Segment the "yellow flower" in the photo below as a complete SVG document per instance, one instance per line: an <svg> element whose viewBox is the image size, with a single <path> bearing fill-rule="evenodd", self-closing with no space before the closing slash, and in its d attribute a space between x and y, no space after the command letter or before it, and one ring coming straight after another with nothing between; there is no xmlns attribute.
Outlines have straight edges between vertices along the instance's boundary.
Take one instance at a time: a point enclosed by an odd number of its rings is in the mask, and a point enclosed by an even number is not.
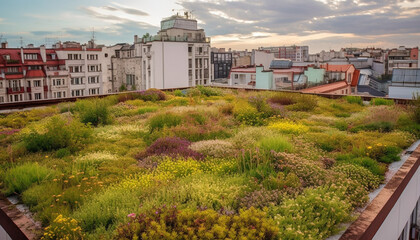
<svg viewBox="0 0 420 240"><path fill-rule="evenodd" d="M73 175L68 178L71 179L75 177Z"/></svg>
<svg viewBox="0 0 420 240"><path fill-rule="evenodd" d="M370 146L366 147L369 149L372 149L372 147Z"/></svg>
<svg viewBox="0 0 420 240"><path fill-rule="evenodd" d="M46 155L45 158L48 158L50 156Z"/></svg>
<svg viewBox="0 0 420 240"><path fill-rule="evenodd" d="M58 179L53 179L54 182L58 181Z"/></svg>
<svg viewBox="0 0 420 240"><path fill-rule="evenodd" d="M64 180L64 183L68 183L68 180Z"/></svg>

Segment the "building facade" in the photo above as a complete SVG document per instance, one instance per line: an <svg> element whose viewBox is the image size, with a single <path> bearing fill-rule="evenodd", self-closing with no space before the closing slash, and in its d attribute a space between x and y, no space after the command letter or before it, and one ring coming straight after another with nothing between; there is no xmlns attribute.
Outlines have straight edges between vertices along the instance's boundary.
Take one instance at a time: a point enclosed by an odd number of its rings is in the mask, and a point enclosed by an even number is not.
<svg viewBox="0 0 420 240"><path fill-rule="evenodd" d="M309 61L309 47L307 46L299 46L294 45L290 46L269 47L260 47L259 50L265 51L270 53L274 53L274 57L276 58L289 59L295 62L302 62Z"/></svg>
<svg viewBox="0 0 420 240"><path fill-rule="evenodd" d="M232 67L232 53L230 52L212 52L211 55L211 64L213 72L213 79L211 80L220 79L225 79L229 77L229 74Z"/></svg>
<svg viewBox="0 0 420 240"><path fill-rule="evenodd" d="M176 15L165 19L161 21L161 29L156 36L149 37L143 39L142 52L143 57L142 64L143 72L142 76L146 84L146 88L163 88L190 87L200 85L209 85L213 74L210 70L211 57L210 50L210 38L207 38L203 29L198 29L197 24L197 20L191 18L187 11L184 16Z"/></svg>
<svg viewBox="0 0 420 240"><path fill-rule="evenodd" d="M0 50L0 103L15 102L20 102L36 100L41 100L53 98L69 97L69 74L65 65L65 61L59 58L57 52L53 49L47 49L42 46L39 48L7 48L7 43L2 43Z"/></svg>

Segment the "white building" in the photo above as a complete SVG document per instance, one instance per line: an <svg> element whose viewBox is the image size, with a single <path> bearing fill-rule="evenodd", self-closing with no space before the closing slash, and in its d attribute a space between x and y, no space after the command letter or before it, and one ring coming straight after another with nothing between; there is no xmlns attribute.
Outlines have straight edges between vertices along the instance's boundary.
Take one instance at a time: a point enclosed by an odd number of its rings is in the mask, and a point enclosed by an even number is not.
<svg viewBox="0 0 420 240"><path fill-rule="evenodd" d="M111 63L111 55L112 51L107 51L107 48L98 48L94 46L80 46L80 44L71 42L67 42L55 49L59 59L65 59L65 67L68 71L70 75L70 97L74 97L94 95L105 94L111 92L109 84L107 83L111 81L108 69L110 69Z"/></svg>
<svg viewBox="0 0 420 240"><path fill-rule="evenodd" d="M161 29L158 33L158 35L143 39L144 43L142 47L142 66L143 72L142 76L145 81L146 88L158 88L163 89L170 88L189 87L199 85L209 85L212 73L210 71L210 39L205 37L204 29L198 29L196 20L191 18L186 12L184 16L175 15L161 21Z"/></svg>
<svg viewBox="0 0 420 240"><path fill-rule="evenodd" d="M274 53L270 53L265 51L253 50L252 49L251 64L252 65L258 65L256 66L263 65L264 67L264 69L269 69L270 67L271 62L274 60Z"/></svg>

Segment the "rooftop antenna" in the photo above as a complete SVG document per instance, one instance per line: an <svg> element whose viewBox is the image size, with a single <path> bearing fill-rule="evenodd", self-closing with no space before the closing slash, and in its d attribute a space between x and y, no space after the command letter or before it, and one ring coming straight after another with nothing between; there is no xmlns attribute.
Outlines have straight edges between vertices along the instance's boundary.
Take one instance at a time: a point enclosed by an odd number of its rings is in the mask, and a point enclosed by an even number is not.
<svg viewBox="0 0 420 240"><path fill-rule="evenodd" d="M93 26L92 35L92 43L94 46L95 42L95 31Z"/></svg>

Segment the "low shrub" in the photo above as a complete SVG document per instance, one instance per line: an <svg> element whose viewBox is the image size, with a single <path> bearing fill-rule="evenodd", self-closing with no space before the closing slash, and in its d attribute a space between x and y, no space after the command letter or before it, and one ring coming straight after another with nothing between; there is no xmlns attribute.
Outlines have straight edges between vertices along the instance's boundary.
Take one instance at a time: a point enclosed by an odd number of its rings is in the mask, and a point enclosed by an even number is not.
<svg viewBox="0 0 420 240"><path fill-rule="evenodd" d="M355 104L363 105L363 101L361 97L359 96L346 96L344 97L348 103Z"/></svg>
<svg viewBox="0 0 420 240"><path fill-rule="evenodd" d="M301 94L295 99L297 99L296 103L292 104L287 106L286 109L294 111L312 111L316 107L318 106L317 101L315 97L309 95L305 95Z"/></svg>
<svg viewBox="0 0 420 240"><path fill-rule="evenodd" d="M273 164L276 170L284 172L286 174L292 173L296 175L300 180L303 187L318 186L325 184L330 181L330 176L328 171L322 167L320 163L302 158L297 156L293 154L285 153L275 153L275 159Z"/></svg>
<svg viewBox="0 0 420 240"><path fill-rule="evenodd" d="M310 133L308 137L313 141L314 141L317 146L323 150L328 152L337 151L346 151L352 149L352 139L346 134L342 132L336 131L330 131L332 132L318 133Z"/></svg>
<svg viewBox="0 0 420 240"><path fill-rule="evenodd" d="M71 153L69 149L65 148L62 148L58 150L55 153L55 157L59 158L63 158L67 156L71 155Z"/></svg>
<svg viewBox="0 0 420 240"><path fill-rule="evenodd" d="M365 168L375 175L381 178L383 178L384 175L387 169L386 165L380 163L375 160L368 157L355 157L350 155L350 156L339 159L341 163L342 162L361 166Z"/></svg>
<svg viewBox="0 0 420 240"><path fill-rule="evenodd" d="M367 148L366 155L369 157L381 162L386 163L390 163L401 160L399 154L401 153L402 149L398 147L394 146L389 146L379 143L372 146L368 146Z"/></svg>
<svg viewBox="0 0 420 240"><path fill-rule="evenodd" d="M233 110L233 114L236 119L240 122L246 125L257 126L261 126L266 124L266 120L263 113L258 112L258 110L247 102L243 101L238 101L234 106Z"/></svg>
<svg viewBox="0 0 420 240"><path fill-rule="evenodd" d="M344 121L337 121L336 123L335 121L334 127L341 131L346 131L348 128L348 124Z"/></svg>
<svg viewBox="0 0 420 240"><path fill-rule="evenodd" d="M231 136L231 130L226 127L222 126L219 122L209 121L203 125L197 124L193 125L186 123L173 127L163 132L170 136L175 136L186 139L192 142L202 141L204 140L223 139L227 138Z"/></svg>
<svg viewBox="0 0 420 240"><path fill-rule="evenodd" d="M164 138L160 138L151 145L143 152L137 155L137 159L141 159L149 156L158 155L164 155L174 157L183 157L187 158L190 157L196 159L202 159L203 155L190 149L189 147L191 143L187 140L176 137L168 137Z"/></svg>
<svg viewBox="0 0 420 240"><path fill-rule="evenodd" d="M9 195L15 193L19 194L29 188L32 184L36 183L40 183L47 179L53 179L55 172L47 168L36 163L24 163L24 164L13 167L7 170L3 178L3 182L5 186L4 194Z"/></svg>
<svg viewBox="0 0 420 240"><path fill-rule="evenodd" d="M145 106L147 107L142 107L137 110L137 114L139 114L139 115L151 112L156 112L158 109L158 107L150 106Z"/></svg>
<svg viewBox="0 0 420 240"><path fill-rule="evenodd" d="M343 163L332 168L333 171L342 173L347 177L352 180L357 182L362 185L369 191L378 188L378 187L381 182L381 178L375 175L371 172L365 168L361 166L351 164L347 164Z"/></svg>
<svg viewBox="0 0 420 240"><path fill-rule="evenodd" d="M189 104L189 100L185 98L176 97L174 98L173 98L169 100L162 103L162 106L187 106Z"/></svg>
<svg viewBox="0 0 420 240"><path fill-rule="evenodd" d="M269 124L268 128L277 130L284 133L288 133L299 134L304 133L309 131L309 127L300 123L296 123L292 121L286 120L282 120L284 121L279 121Z"/></svg>
<svg viewBox="0 0 420 240"><path fill-rule="evenodd" d="M415 100L413 102L413 117L415 122L420 124L420 98L418 94L415 98Z"/></svg>
<svg viewBox="0 0 420 240"><path fill-rule="evenodd" d="M255 107L262 117L267 118L275 114L274 110L268 105L266 99L264 96L260 95L255 95L257 96L252 96L248 98L248 102L254 107Z"/></svg>
<svg viewBox="0 0 420 240"><path fill-rule="evenodd" d="M75 111L79 113L80 121L85 124L90 123L95 126L108 124L112 122L109 106L113 103L106 99L102 99L96 98L94 99L78 100L75 104Z"/></svg>
<svg viewBox="0 0 420 240"><path fill-rule="evenodd" d="M285 194L281 190L275 189L277 190L268 190L264 188L263 188L256 190L249 193L247 195L240 199L240 207L245 208L250 208L252 207L261 209L265 207L275 206L280 204L281 203L283 199Z"/></svg>
<svg viewBox="0 0 420 240"><path fill-rule="evenodd" d="M371 104L376 106L385 105L394 105L394 101L390 99L377 98L374 98L371 100Z"/></svg>
<svg viewBox="0 0 420 240"><path fill-rule="evenodd" d="M74 150L79 148L90 141L93 133L92 129L88 126L87 126L76 120L73 120L69 123L63 119L59 116L55 116L50 119L46 122L45 130L39 130L31 129L29 132L22 135L22 139L25 146L27 150L31 152L44 151L49 151L63 148L67 148L70 150Z"/></svg>
<svg viewBox="0 0 420 240"><path fill-rule="evenodd" d="M166 100L166 96L164 92L158 89L153 88L143 91L139 91L134 94L135 98L140 99L144 101L161 101Z"/></svg>
<svg viewBox="0 0 420 240"><path fill-rule="evenodd" d="M356 133L360 131L372 131L387 132L391 132L394 128L394 124L390 122L387 122L382 121L378 122L360 125L352 128L351 129L350 131Z"/></svg>
<svg viewBox="0 0 420 240"><path fill-rule="evenodd" d="M289 193L293 193L300 189L302 185L301 181L300 180L297 176L297 175L291 172L291 173L286 174L282 172L278 172L276 176L271 176L267 178L262 181L262 185L268 190L282 190Z"/></svg>
<svg viewBox="0 0 420 240"><path fill-rule="evenodd" d="M147 212L138 214L132 213L127 216L131 219L127 224L120 225L116 231L116 235L115 239L135 239L140 238L149 239L246 239L277 239L277 229L273 221L266 217L266 213L253 208L246 210L241 210L238 215L223 215L215 211L210 209L202 211L198 210L178 210L175 206L169 207L165 206L147 211Z"/></svg>
<svg viewBox="0 0 420 240"><path fill-rule="evenodd" d="M221 140L204 140L206 141L201 141L193 143L190 145L190 149L191 149L204 155L216 158L227 158L232 157L235 155L235 151L233 147L233 144L227 141Z"/></svg>
<svg viewBox="0 0 420 240"><path fill-rule="evenodd" d="M337 232L337 224L350 220L351 205L339 196L343 193L331 191L328 187L320 187L313 189L306 189L302 195L298 196L294 199L290 199L284 200L283 204L277 209L278 213L274 218L279 228L280 236L283 239L324 239Z"/></svg>
<svg viewBox="0 0 420 240"><path fill-rule="evenodd" d="M172 93L176 96L181 97L185 97L186 96L183 91L182 91L178 89L179 90L176 90Z"/></svg>
<svg viewBox="0 0 420 240"><path fill-rule="evenodd" d="M259 147L263 150L270 152L270 151L281 152L292 152L293 150L293 146L285 137L278 135L276 136L268 137L264 138L259 141Z"/></svg>
<svg viewBox="0 0 420 240"><path fill-rule="evenodd" d="M222 96L223 94L223 92L219 89L216 88L203 86L199 85L197 88L201 93L203 95L208 97L211 96Z"/></svg>
<svg viewBox="0 0 420 240"><path fill-rule="evenodd" d="M297 100L296 94L286 93L278 93L268 99L268 101L276 104L285 105L291 105L296 103L297 101Z"/></svg>
<svg viewBox="0 0 420 240"><path fill-rule="evenodd" d="M45 228L45 231L41 239L42 240L67 239L83 239L84 235L81 228L78 223L75 219L63 217L60 213L54 220L51 224L51 225Z"/></svg>
<svg viewBox="0 0 420 240"><path fill-rule="evenodd" d="M182 120L182 117L178 115L171 113L161 113L151 117L148 121L149 129L150 133L151 133L156 130L160 130L164 128L165 127L171 127L176 126L180 124Z"/></svg>

